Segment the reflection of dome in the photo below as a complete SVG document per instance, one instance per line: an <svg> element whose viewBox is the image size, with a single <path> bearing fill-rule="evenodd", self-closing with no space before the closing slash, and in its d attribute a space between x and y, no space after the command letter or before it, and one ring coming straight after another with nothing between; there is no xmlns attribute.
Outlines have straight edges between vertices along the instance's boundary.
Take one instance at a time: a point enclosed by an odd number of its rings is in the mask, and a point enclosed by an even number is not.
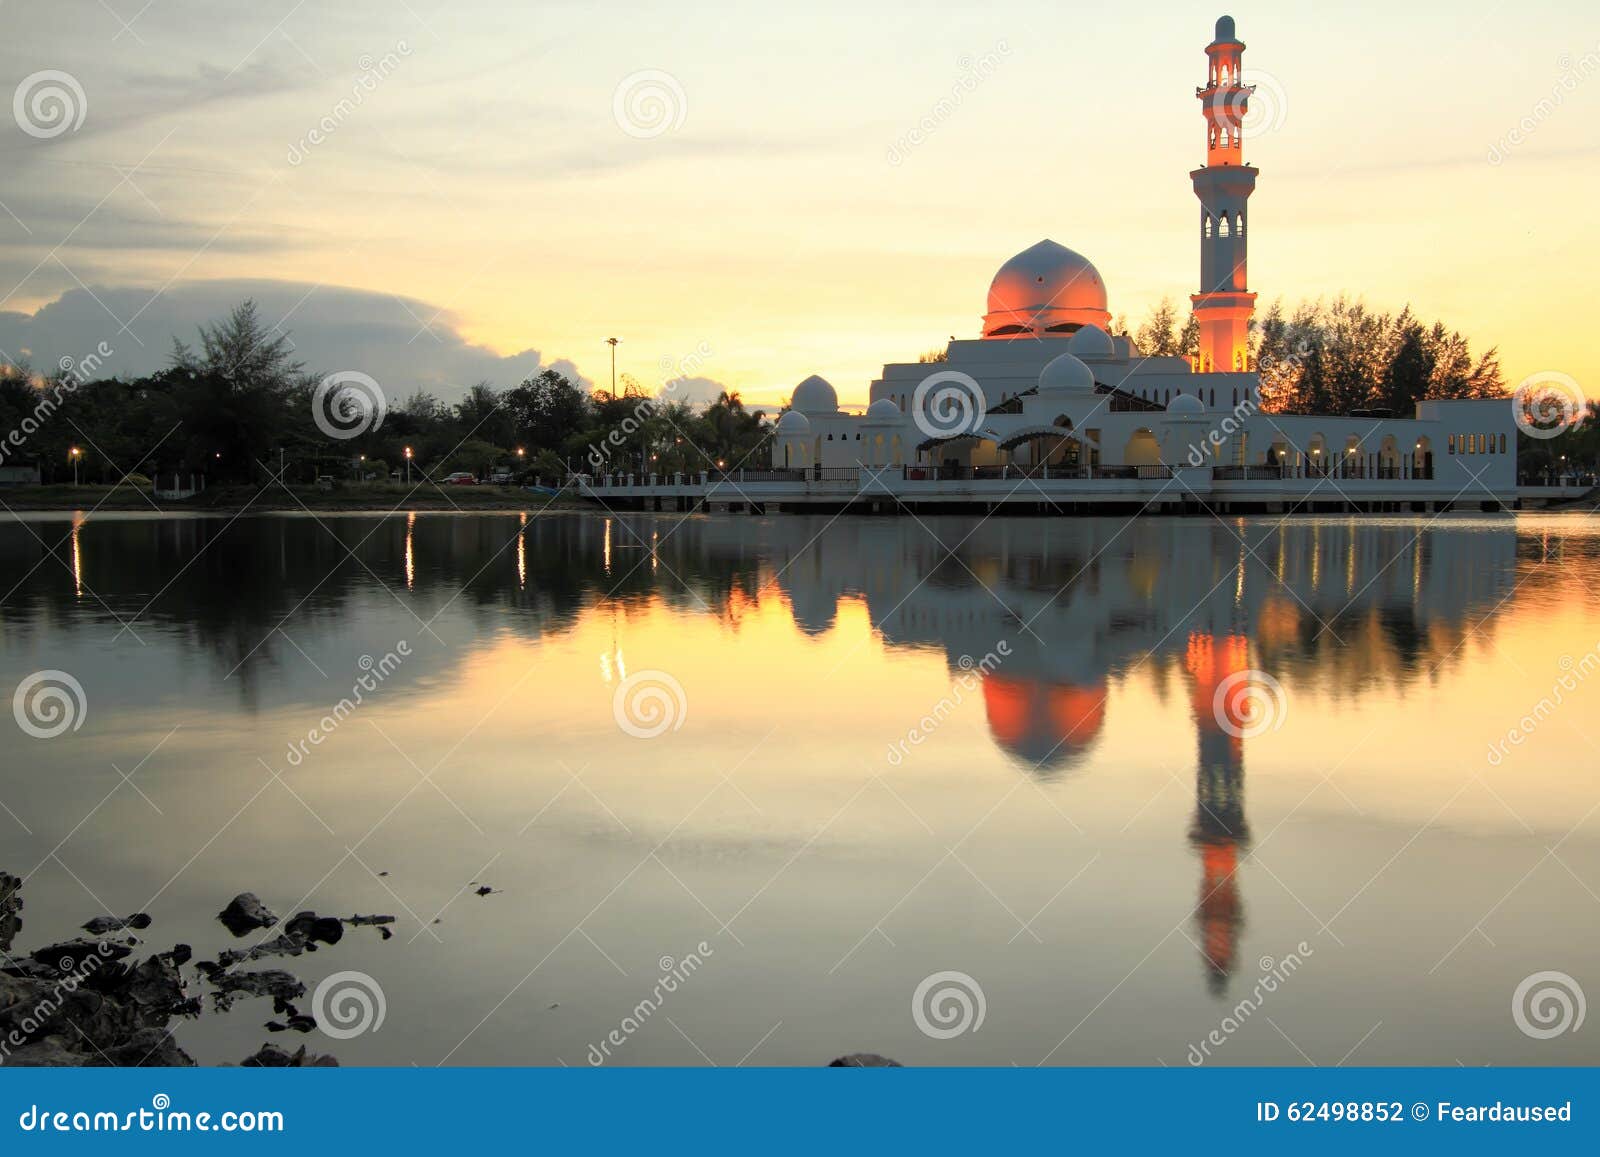
<svg viewBox="0 0 1600 1157"><path fill-rule="evenodd" d="M1008 260L995 275L990 287L983 334L988 337L1051 333L1067 335L1084 325L1109 325L1105 287L1097 270L1087 258L1055 242L1046 239Z"/></svg>
<svg viewBox="0 0 1600 1157"><path fill-rule="evenodd" d="M1047 776L1079 762L1088 752L1100 732L1104 717L1105 690L988 674L982 683L989 727L997 743L1013 757L1026 763L1037 774Z"/></svg>
<svg viewBox="0 0 1600 1157"><path fill-rule="evenodd" d="M1066 352L1051 360L1040 373L1038 387L1041 393L1066 391L1091 392L1095 389L1094 373L1088 366L1071 352Z"/></svg>
<svg viewBox="0 0 1600 1157"><path fill-rule="evenodd" d="M791 409L781 416L776 427L777 433L798 435L809 432L810 424L807 418L797 410Z"/></svg>
<svg viewBox="0 0 1600 1157"><path fill-rule="evenodd" d="M1073 334L1067 345L1068 351L1082 360L1091 361L1100 361L1113 360L1116 356L1115 347L1109 334L1097 325L1086 325Z"/></svg>
<svg viewBox="0 0 1600 1157"><path fill-rule="evenodd" d="M868 408L865 414L865 418L868 422L879 423L894 422L898 423L902 417L901 411L894 401L886 397L873 402Z"/></svg>
<svg viewBox="0 0 1600 1157"><path fill-rule="evenodd" d="M1170 414L1189 415L1197 415L1205 413L1205 406L1197 395L1179 393L1166 405L1166 412Z"/></svg>
<svg viewBox="0 0 1600 1157"><path fill-rule="evenodd" d="M791 408L808 414L832 414L838 411L837 395L832 385L820 376L812 375L800 383L794 390L791 402Z"/></svg>

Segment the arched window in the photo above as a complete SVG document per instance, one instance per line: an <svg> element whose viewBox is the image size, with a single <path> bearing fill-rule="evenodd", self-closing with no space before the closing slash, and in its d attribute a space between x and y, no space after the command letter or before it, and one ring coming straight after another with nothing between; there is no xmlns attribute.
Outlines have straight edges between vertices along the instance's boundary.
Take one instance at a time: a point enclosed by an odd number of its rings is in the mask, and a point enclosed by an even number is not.
<svg viewBox="0 0 1600 1157"><path fill-rule="evenodd" d="M1207 213L1204 219L1204 237L1209 238L1213 235L1213 221L1211 215Z"/></svg>
<svg viewBox="0 0 1600 1157"><path fill-rule="evenodd" d="M1225 214L1220 218L1218 235L1221 237L1226 237L1230 236L1230 221L1228 216Z"/></svg>
<svg viewBox="0 0 1600 1157"><path fill-rule="evenodd" d="M1499 436L1499 453L1504 454L1507 452L1507 438L1506 434L1502 433Z"/></svg>

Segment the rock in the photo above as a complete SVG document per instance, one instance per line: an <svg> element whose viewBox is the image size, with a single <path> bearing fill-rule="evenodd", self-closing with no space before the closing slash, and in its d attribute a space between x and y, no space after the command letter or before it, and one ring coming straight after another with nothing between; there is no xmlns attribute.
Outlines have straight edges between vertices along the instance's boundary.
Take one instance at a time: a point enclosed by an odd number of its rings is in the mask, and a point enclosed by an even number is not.
<svg viewBox="0 0 1600 1157"><path fill-rule="evenodd" d="M170 1029L145 1028L137 1031L123 1043L104 1050L105 1056L89 1063L111 1064L118 1067L195 1067L197 1062L179 1047Z"/></svg>
<svg viewBox="0 0 1600 1157"><path fill-rule="evenodd" d="M176 1012L188 1002L185 986L179 967L170 953L151 957L131 969L127 985L128 995L140 1005L169 1012Z"/></svg>
<svg viewBox="0 0 1600 1157"><path fill-rule="evenodd" d="M240 1062L242 1067L338 1067L338 1062L332 1056L309 1054L304 1045L292 1055L276 1044L266 1043L253 1055Z"/></svg>
<svg viewBox="0 0 1600 1157"><path fill-rule="evenodd" d="M53 974L63 976L83 970L86 961L94 959L102 966L108 962L123 959L131 954L130 947L103 940L89 940L81 938L40 948L30 953L30 959L38 965L52 970Z"/></svg>
<svg viewBox="0 0 1600 1157"><path fill-rule="evenodd" d="M10 952L13 939L22 926L20 915L23 905L19 892L22 880L7 873L0 872L0 952Z"/></svg>
<svg viewBox="0 0 1600 1157"><path fill-rule="evenodd" d="M95 917L83 925L83 929L93 935L102 935L113 932L123 931L129 929L142 930L151 926L152 918L146 913L136 913L126 918L106 916Z"/></svg>
<svg viewBox="0 0 1600 1157"><path fill-rule="evenodd" d="M212 994L216 1011L227 1011L235 1001L242 998L271 996L276 1000L287 1001L305 995L306 986L289 972L274 969L251 972L236 972L216 967L207 977L219 990Z"/></svg>
<svg viewBox="0 0 1600 1157"><path fill-rule="evenodd" d="M392 915L353 915L343 918L343 922L352 926L383 925L396 923L396 917Z"/></svg>
<svg viewBox="0 0 1600 1157"><path fill-rule="evenodd" d="M82 1054L68 1047L69 1042L58 1036L38 1039L13 1049L6 1058L6 1065L21 1067L82 1067L86 1062Z"/></svg>
<svg viewBox="0 0 1600 1157"><path fill-rule="evenodd" d="M904 1067L898 1062L878 1054L866 1053L856 1053L839 1057L831 1061L827 1067Z"/></svg>
<svg viewBox="0 0 1600 1157"><path fill-rule="evenodd" d="M277 923L277 918L259 899L254 893L247 892L237 895L218 915L218 919L236 937L241 937L256 929L267 928Z"/></svg>
<svg viewBox="0 0 1600 1157"><path fill-rule="evenodd" d="M321 917L314 912L306 911L295 914L285 925L285 930L288 935L299 938L308 944L316 942L332 945L338 943L342 938L344 929L342 921L336 917Z"/></svg>

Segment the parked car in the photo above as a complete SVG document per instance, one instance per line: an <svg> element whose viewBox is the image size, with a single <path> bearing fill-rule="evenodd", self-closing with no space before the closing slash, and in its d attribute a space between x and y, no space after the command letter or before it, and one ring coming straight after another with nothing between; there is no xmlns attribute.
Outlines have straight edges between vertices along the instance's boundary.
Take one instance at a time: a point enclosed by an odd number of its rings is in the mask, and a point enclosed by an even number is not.
<svg viewBox="0 0 1600 1157"><path fill-rule="evenodd" d="M513 480L513 476L511 472L507 471L500 471L490 475L489 482L492 484L510 484Z"/></svg>
<svg viewBox="0 0 1600 1157"><path fill-rule="evenodd" d="M445 484L450 485L477 485L477 478L471 472L459 471L448 475L445 480Z"/></svg>

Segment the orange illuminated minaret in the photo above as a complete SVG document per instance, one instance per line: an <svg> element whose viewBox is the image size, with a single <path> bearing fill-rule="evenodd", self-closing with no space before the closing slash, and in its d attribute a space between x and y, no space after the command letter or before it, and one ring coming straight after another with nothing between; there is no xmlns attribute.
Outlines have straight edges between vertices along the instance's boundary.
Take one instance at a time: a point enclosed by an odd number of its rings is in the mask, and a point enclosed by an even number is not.
<svg viewBox="0 0 1600 1157"><path fill-rule="evenodd" d="M1246 275L1247 205L1258 171L1242 161L1242 123L1253 87L1241 82L1241 61L1245 44L1236 38L1233 18L1224 15L1217 21L1214 40L1208 47L1208 83L1195 91L1202 102L1207 131L1206 166L1191 173L1195 193L1201 204L1201 291L1190 298L1199 327L1199 372L1248 371L1248 330L1256 294L1248 292Z"/></svg>

